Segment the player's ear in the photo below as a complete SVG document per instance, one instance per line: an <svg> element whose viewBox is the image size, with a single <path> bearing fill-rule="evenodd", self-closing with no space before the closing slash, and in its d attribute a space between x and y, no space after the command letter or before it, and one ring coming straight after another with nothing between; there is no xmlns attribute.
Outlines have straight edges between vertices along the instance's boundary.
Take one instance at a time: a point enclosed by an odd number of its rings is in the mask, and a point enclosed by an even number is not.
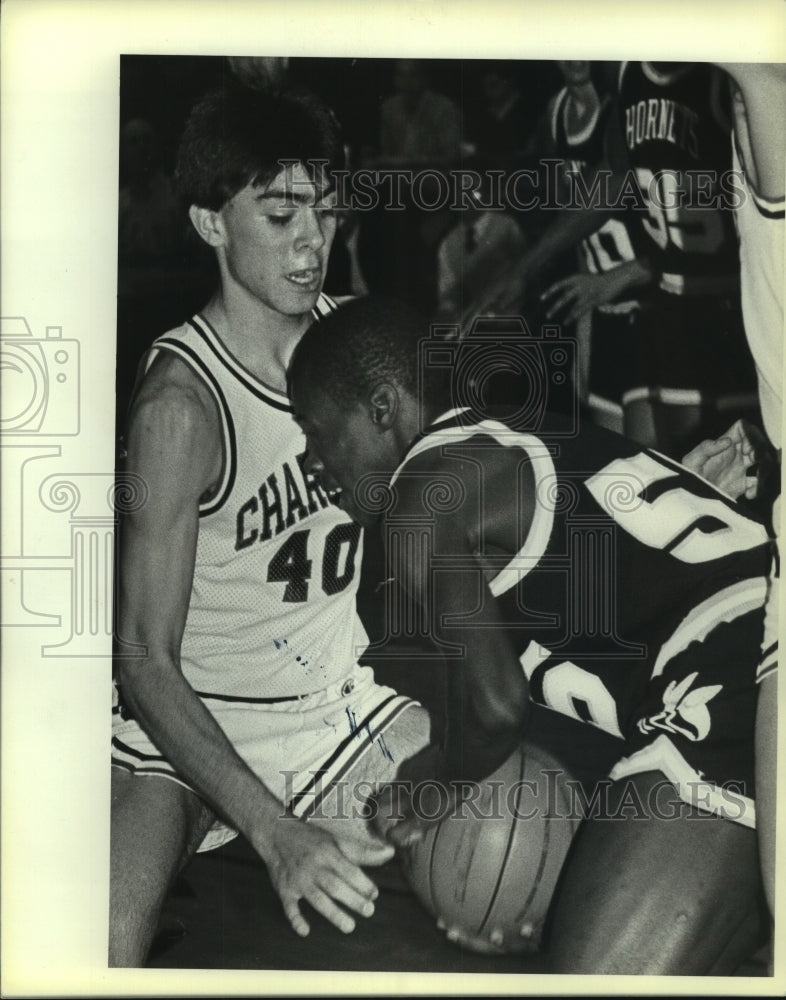
<svg viewBox="0 0 786 1000"><path fill-rule="evenodd" d="M381 430L389 429L394 424L398 411L399 403L398 394L394 386L384 383L377 386L373 391L369 399L373 423Z"/></svg>
<svg viewBox="0 0 786 1000"><path fill-rule="evenodd" d="M189 216L194 227L201 238L211 247L217 247L223 245L224 239L224 231L220 212L192 204L189 209Z"/></svg>

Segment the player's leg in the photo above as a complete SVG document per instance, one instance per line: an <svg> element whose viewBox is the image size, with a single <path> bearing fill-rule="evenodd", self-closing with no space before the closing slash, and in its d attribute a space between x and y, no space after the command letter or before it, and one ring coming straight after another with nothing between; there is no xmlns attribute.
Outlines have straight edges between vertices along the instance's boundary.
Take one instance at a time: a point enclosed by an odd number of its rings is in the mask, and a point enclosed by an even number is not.
<svg viewBox="0 0 786 1000"><path fill-rule="evenodd" d="M586 402L593 423L620 434L624 433L624 412L622 400L631 382L633 367L631 344L632 316L630 312L622 314L599 310L592 313L589 340L589 369L587 375L588 392Z"/></svg>
<svg viewBox="0 0 786 1000"><path fill-rule="evenodd" d="M679 975L729 974L761 944L763 928L761 888L755 830L685 805L662 776L651 772L614 783L605 813L588 820L579 835L565 870L555 906L550 948L553 971L562 973Z"/></svg>
<svg viewBox="0 0 786 1000"><path fill-rule="evenodd" d="M756 756L757 817L762 876L770 912L774 914L776 824L776 798L777 702L777 672L773 671L760 681L757 703L755 742Z"/></svg>
<svg viewBox="0 0 786 1000"><path fill-rule="evenodd" d="M758 679L755 726L755 759L757 798L757 826L763 881L770 911L774 915L777 779L776 769L777 747L777 674L780 590L778 576L771 576L765 613L764 636L757 675ZM772 510L772 522L777 532L780 522L780 497L778 497Z"/></svg>
<svg viewBox="0 0 786 1000"><path fill-rule="evenodd" d="M624 434L644 446L654 448L678 460L702 438L711 436L714 425L706 419L707 409L698 392L690 390L660 390L653 388L630 392L624 407ZM684 395L686 402L676 402L676 397Z"/></svg>
<svg viewBox="0 0 786 1000"><path fill-rule="evenodd" d="M623 401L623 433L632 440L647 447L655 447L658 439L658 426L655 410L657 403L650 395L649 390L643 388L639 390L632 390L627 393Z"/></svg>
<svg viewBox="0 0 786 1000"><path fill-rule="evenodd" d="M113 766L111 781L111 838L110 885L109 967L139 967L144 965L167 891L181 867L194 853L215 819L214 815L192 791L173 781L160 776L137 776Z"/></svg>

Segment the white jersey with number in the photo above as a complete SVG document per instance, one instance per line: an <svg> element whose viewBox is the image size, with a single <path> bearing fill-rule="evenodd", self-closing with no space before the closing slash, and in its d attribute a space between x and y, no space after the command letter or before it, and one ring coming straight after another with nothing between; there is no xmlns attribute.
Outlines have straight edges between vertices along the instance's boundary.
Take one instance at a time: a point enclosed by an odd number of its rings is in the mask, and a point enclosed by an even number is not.
<svg viewBox="0 0 786 1000"><path fill-rule="evenodd" d="M198 537L192 590L181 650L183 673L200 696L226 702L251 702L315 692L347 677L368 640L354 607L361 560L361 529L330 501L316 481L304 471L306 440L295 422L287 396L263 384L240 365L204 318L199 315L157 339L152 348L150 362L162 350L179 356L209 388L220 412L224 458L220 484L215 494L200 504ZM336 307L323 295L314 310L318 317Z"/></svg>

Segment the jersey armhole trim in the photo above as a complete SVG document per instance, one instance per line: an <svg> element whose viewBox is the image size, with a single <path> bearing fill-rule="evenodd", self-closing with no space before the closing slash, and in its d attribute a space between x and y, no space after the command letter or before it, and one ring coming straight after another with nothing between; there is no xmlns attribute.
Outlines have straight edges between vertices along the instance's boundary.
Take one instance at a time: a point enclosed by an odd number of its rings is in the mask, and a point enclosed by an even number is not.
<svg viewBox="0 0 786 1000"><path fill-rule="evenodd" d="M225 347L211 325L201 315L189 319L188 323L227 371L248 391L258 399L277 410L292 414L292 409L283 393L278 397L273 390L247 372Z"/></svg>
<svg viewBox="0 0 786 1000"><path fill-rule="evenodd" d="M438 425L452 414L444 414L433 426L433 431L424 435L409 451L391 479L391 486L395 484L406 462L428 450L445 445L456 445L476 435L487 435L503 447L517 446L525 452L533 468L537 492L534 514L523 545L509 563L488 584L491 592L496 598L513 587L537 565L545 552L553 529L555 505L556 470L547 446L534 435L512 430L498 421L482 420L475 424L442 428ZM545 489L538 485L545 482Z"/></svg>
<svg viewBox="0 0 786 1000"><path fill-rule="evenodd" d="M559 127L559 118L567 93L567 88L563 87L555 96L553 105L551 111L551 118L550 127L552 140L556 145L558 141Z"/></svg>
<svg viewBox="0 0 786 1000"><path fill-rule="evenodd" d="M213 496L199 504L199 518L218 512L226 501L233 488L237 472L237 453L234 423L224 394L214 375L194 350L184 343L164 337L156 341L156 348L168 351L180 357L195 373L211 392L216 402L221 422L222 450L223 455L221 475L218 488Z"/></svg>
<svg viewBox="0 0 786 1000"><path fill-rule="evenodd" d="M746 193L749 194L759 215L770 220L783 220L786 216L786 194L777 198L766 198L758 193L751 182L745 158L742 153L736 128L732 130L733 151L737 162L736 164L742 174L745 186Z"/></svg>
<svg viewBox="0 0 786 1000"><path fill-rule="evenodd" d="M213 327L206 318L198 313L187 322L221 363L244 388L261 401L282 412L292 414L293 410L285 392L281 393L256 378L241 365L228 350ZM321 293L311 312L315 321L336 311L338 307L334 301Z"/></svg>

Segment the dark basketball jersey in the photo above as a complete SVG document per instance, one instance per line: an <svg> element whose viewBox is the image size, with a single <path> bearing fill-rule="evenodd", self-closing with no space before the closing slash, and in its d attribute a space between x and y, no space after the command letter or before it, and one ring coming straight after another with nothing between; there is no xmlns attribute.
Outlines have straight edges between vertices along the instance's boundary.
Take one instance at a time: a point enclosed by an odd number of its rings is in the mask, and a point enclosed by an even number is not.
<svg viewBox="0 0 786 1000"><path fill-rule="evenodd" d="M661 288L675 294L702 295L727 294L739 284L739 256L732 209L726 203L731 166L729 99L722 73L710 64L690 64L660 72L656 65L626 61L620 69L618 108L619 120L630 169L634 170L647 210L641 221L650 242L648 255L661 276Z"/></svg>
<svg viewBox="0 0 786 1000"><path fill-rule="evenodd" d="M479 464L490 447L510 449L515 458L511 479L512 495L517 489L516 467L526 463L535 475L536 495L532 520L520 551L502 566L497 554L489 552L486 564L495 567L487 585L499 601L499 627L511 630L533 700L627 740L640 718L649 685L696 644L701 644L718 627L747 615L761 615L771 559L770 544L765 528L741 514L736 504L720 491L668 458L600 428L586 426L577 437L553 438L515 431L496 420L477 419L468 411L452 411L415 442L392 480L396 483L413 457L430 450L461 444L463 454L476 448ZM726 669L753 682L757 649L754 641L749 664L735 658ZM456 568L456 558L435 552L432 563L434 570ZM486 556L483 529L478 525L480 558Z"/></svg>
<svg viewBox="0 0 786 1000"><path fill-rule="evenodd" d="M563 159L566 171L581 176L587 189L591 183L590 169L599 165L603 159L605 150L604 139L612 104L608 97L602 97L596 113L580 132L572 133L568 125L568 109L570 94L568 88L562 88L554 102L550 122L551 136L557 156ZM610 218L593 234L581 241L581 248L587 270L592 274L603 273L635 259L642 243L639 223L629 208L623 215ZM627 296L623 301L604 304L599 310L606 312L627 312L637 304L638 299Z"/></svg>

